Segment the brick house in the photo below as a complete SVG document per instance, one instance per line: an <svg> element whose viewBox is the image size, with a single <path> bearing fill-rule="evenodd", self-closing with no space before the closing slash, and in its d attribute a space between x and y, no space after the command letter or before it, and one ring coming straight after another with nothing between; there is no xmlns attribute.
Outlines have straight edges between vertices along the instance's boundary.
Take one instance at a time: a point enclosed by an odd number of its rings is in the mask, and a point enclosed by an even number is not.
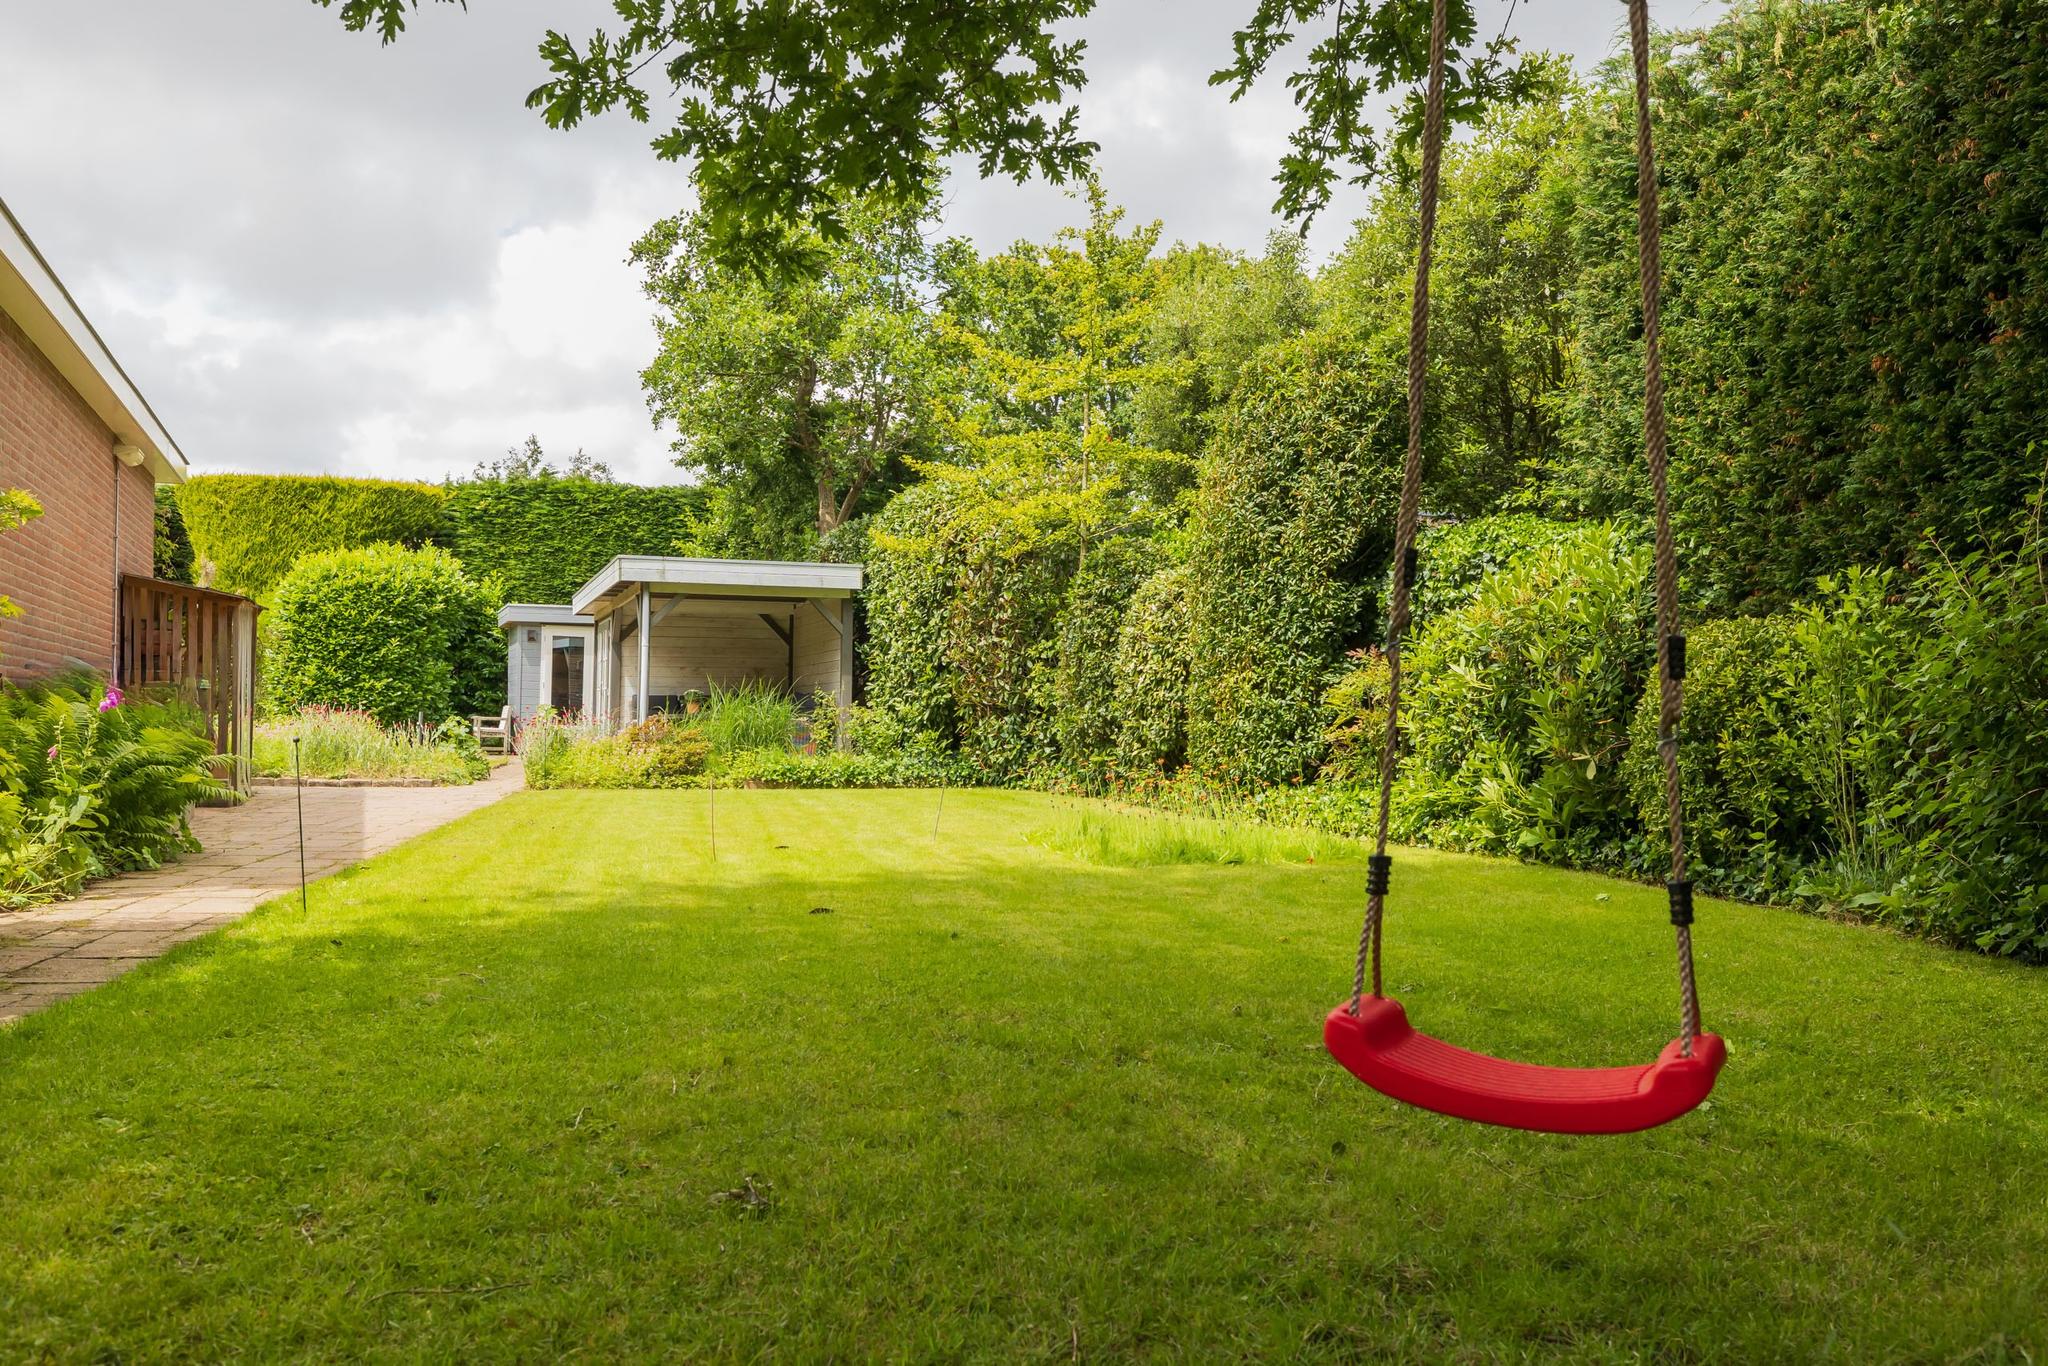
<svg viewBox="0 0 2048 1366"><path fill-rule="evenodd" d="M0 668L9 677L37 676L80 664L108 676L117 670L119 577L153 575L155 484L183 481L187 464L158 419L12 215L0 201L0 487L26 489L42 504L44 515L0 539L0 588L23 609L23 616L0 622Z"/></svg>
<svg viewBox="0 0 2048 1366"><path fill-rule="evenodd" d="M0 488L24 489L41 504L43 515L0 537L0 592L14 601L23 615L0 619L0 678L24 680L82 666L125 687L160 685L178 689L209 712L222 754L246 755L246 730L253 707L255 606L244 599L154 580L154 497L157 484L183 482L188 464L173 439L6 205L0 200Z"/></svg>

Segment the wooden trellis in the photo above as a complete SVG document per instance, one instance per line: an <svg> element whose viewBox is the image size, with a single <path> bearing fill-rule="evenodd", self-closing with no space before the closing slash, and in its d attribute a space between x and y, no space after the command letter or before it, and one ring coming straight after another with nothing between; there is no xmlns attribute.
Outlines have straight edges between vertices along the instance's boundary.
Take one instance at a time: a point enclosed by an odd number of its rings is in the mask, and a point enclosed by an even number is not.
<svg viewBox="0 0 2048 1366"><path fill-rule="evenodd" d="M246 792L253 734L256 670L256 620L260 607L246 597L151 578L123 575L121 597L121 645L118 680L123 689L171 691L201 709L216 749L224 759L221 776Z"/></svg>

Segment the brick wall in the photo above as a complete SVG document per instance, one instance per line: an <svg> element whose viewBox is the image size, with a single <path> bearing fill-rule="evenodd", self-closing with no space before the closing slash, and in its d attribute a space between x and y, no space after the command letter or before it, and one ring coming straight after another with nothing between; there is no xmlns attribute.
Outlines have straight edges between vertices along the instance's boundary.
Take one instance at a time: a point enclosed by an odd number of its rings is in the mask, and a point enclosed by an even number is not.
<svg viewBox="0 0 2048 1366"><path fill-rule="evenodd" d="M150 575L153 563L153 478L145 467L122 467L112 454L113 434L4 313L0 313L0 487L27 489L44 506L44 516L0 537L0 590L24 610L22 617L0 620L0 677L27 678L81 663L104 674L112 670L117 572ZM119 568L116 561L116 491L119 496Z"/></svg>

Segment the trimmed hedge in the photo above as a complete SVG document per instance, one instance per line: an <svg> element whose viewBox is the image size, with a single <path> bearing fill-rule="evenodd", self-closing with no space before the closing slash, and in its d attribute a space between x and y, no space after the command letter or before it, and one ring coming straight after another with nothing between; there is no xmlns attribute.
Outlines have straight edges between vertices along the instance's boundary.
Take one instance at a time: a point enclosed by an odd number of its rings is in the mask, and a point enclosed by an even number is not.
<svg viewBox="0 0 2048 1366"><path fill-rule="evenodd" d="M1119 679L1119 644L1126 611L1157 562L1157 551L1150 541L1129 538L1097 543L1069 585L1058 625L1058 652L1053 684L1054 717L1063 768L1069 777L1098 790L1115 768L1121 728L1117 702ZM1184 712L1184 697L1176 700Z"/></svg>
<svg viewBox="0 0 2048 1366"><path fill-rule="evenodd" d="M1310 774L1321 753L1322 695L1347 648L1368 642L1378 622L1375 591L1388 562L1405 438L1405 400L1395 338L1380 338L1365 352L1320 338L1287 347L1249 367L1217 451L1205 466L1195 511L1190 562L1200 567L1190 591L1192 650L1188 761L1206 776L1232 785L1291 779Z"/></svg>
<svg viewBox="0 0 2048 1366"><path fill-rule="evenodd" d="M158 579L185 584L193 584L195 567L193 547L177 502L175 488L168 485L160 485L155 488L153 573Z"/></svg>
<svg viewBox="0 0 2048 1366"><path fill-rule="evenodd" d="M268 668L273 704L288 711L316 705L364 711L388 725L421 719L434 724L452 715L496 711L502 703L504 671L503 642L495 622L496 585L471 579L446 550L380 545L306 555L276 587Z"/></svg>
<svg viewBox="0 0 2048 1366"><path fill-rule="evenodd" d="M1137 589L1124 613L1117 638L1111 706L1116 726L1116 763L1123 778L1176 773L1186 761L1190 670L1189 607L1191 572L1181 565L1157 571Z"/></svg>
<svg viewBox="0 0 2048 1366"><path fill-rule="evenodd" d="M447 492L441 541L452 550L472 577L498 577L508 600L546 603L565 602L604 564L618 554L668 555L690 531L704 497L700 489L686 486L646 487L567 477L472 481L453 485Z"/></svg>
<svg viewBox="0 0 2048 1366"><path fill-rule="evenodd" d="M177 487L176 500L189 535L199 577L213 587L269 601L271 591L305 554L385 543L417 548L434 540L440 532L446 500L444 489L424 484L324 476L208 475L192 477Z"/></svg>
<svg viewBox="0 0 2048 1366"><path fill-rule="evenodd" d="M1803 755L1795 680L1801 667L1790 617L1706 621L1688 630L1687 671L1680 737L1681 786L1691 877L1713 890L1754 898L1788 892L1799 880L1799 870L1818 856L1826 839L1821 810ZM1668 875L1668 840L1663 772L1658 747L1660 699L1652 674L1631 722L1624 775L1644 833L1640 870L1659 879Z"/></svg>

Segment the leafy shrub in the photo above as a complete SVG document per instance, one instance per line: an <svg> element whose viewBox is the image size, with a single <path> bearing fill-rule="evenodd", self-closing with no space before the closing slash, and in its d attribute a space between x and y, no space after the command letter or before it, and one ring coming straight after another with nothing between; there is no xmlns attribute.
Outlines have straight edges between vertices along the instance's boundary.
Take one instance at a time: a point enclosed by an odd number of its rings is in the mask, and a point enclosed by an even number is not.
<svg viewBox="0 0 2048 1366"><path fill-rule="evenodd" d="M35 498L24 491L12 489L0 489L0 535L13 530L42 515L43 509ZM0 620L20 615L20 608L4 594L0 592Z"/></svg>
<svg viewBox="0 0 2048 1366"><path fill-rule="evenodd" d="M703 491L691 486L644 487L582 478L545 475L539 477L472 480L451 485L446 496L442 538L473 578L498 577L508 601L567 602L583 583L617 554L663 554L689 531Z"/></svg>
<svg viewBox="0 0 2048 1366"><path fill-rule="evenodd" d="M955 736L955 704L947 662L952 568L941 556L941 539L951 518L954 491L947 483L927 483L909 488L892 499L875 520L867 554L867 585L864 597L868 626L866 655L869 696L878 719L886 717L899 735L928 735L934 744L950 744Z"/></svg>
<svg viewBox="0 0 2048 1366"><path fill-rule="evenodd" d="M796 788L892 788L974 786L991 782L990 775L971 761L956 755L906 753L892 756L837 753L806 754L756 750L734 755L714 779L727 786L755 785Z"/></svg>
<svg viewBox="0 0 2048 1366"><path fill-rule="evenodd" d="M1826 829L1801 742L1795 681L1800 670L1792 619L1777 617L1705 622L1688 631L1687 672L1678 756L1691 876L1713 889L1753 898L1783 893L1798 881L1799 870L1821 853ZM1644 833L1641 869L1660 878L1668 874L1668 827L1662 764L1658 748L1660 701L1653 676L1635 710L1623 772Z"/></svg>
<svg viewBox="0 0 2048 1366"><path fill-rule="evenodd" d="M209 475L192 477L176 488L176 496L202 580L220 589L270 600L271 592L302 557L319 552L384 544L421 547L435 539L441 529L446 492L433 485L323 476Z"/></svg>
<svg viewBox="0 0 2048 1366"><path fill-rule="evenodd" d="M1369 640L1377 620L1373 586L1386 568L1405 440L1404 401L1390 340L1365 354L1324 341L1294 344L1248 368L1217 452L1206 464L1192 522L1190 563L1200 567L1190 586L1191 669L1189 763L1220 780L1242 784L1299 777L1312 770L1321 750L1321 700L1329 675L1346 650Z"/></svg>
<svg viewBox="0 0 2048 1366"><path fill-rule="evenodd" d="M1930 527L1952 545L1969 545L2023 501L2037 469L2022 454L2041 431L2041 395L2048 392L2048 187L2039 152L2048 138L2048 8L1999 0L1879 5L1830 0L1818 3L1740 5L1660 60L1657 87L1666 277L1663 324L1670 357L1675 513L1682 542L1717 552L1688 555L1689 577L1720 609L1791 603L1846 565L1909 565ZM1566 427L1574 465L1552 479L1560 500L1606 513L1642 507L1642 380L1635 244L1633 121L1627 64L1616 66L1582 124L1571 176L1549 193L1570 225L1581 277L1571 291L1582 380L1573 389Z"/></svg>
<svg viewBox="0 0 2048 1366"><path fill-rule="evenodd" d="M1574 536L1576 524L1527 513L1505 513L1423 528L1418 537L1417 579L1411 595L1411 631L1418 631L1438 614L1469 602L1487 577L1507 568L1528 554L1556 547ZM1381 587L1382 601L1391 594L1391 578L1387 578Z"/></svg>
<svg viewBox="0 0 2048 1366"><path fill-rule="evenodd" d="M127 870L154 867L168 857L197 849L185 816L191 804L228 795L211 776L212 744L185 726L179 710L140 701L124 702L119 693L64 680L32 688L0 687L0 903L16 904L74 892L84 880Z"/></svg>
<svg viewBox="0 0 2048 1366"><path fill-rule="evenodd" d="M194 584L194 553L173 486L160 485L155 488L153 573L156 578L182 584Z"/></svg>
<svg viewBox="0 0 2048 1366"><path fill-rule="evenodd" d="M1594 522L1554 549L1533 554L1484 581L1472 601L1439 617L1413 645L1403 716L1409 754L1401 823L1408 835L1431 833L1454 844L1578 865L1624 867L1636 812L1622 773L1630 717L1652 663L1652 609L1648 583L1651 556L1612 526Z"/></svg>
<svg viewBox="0 0 2048 1366"><path fill-rule="evenodd" d="M705 709L695 718L696 728L713 751L726 754L758 749L787 750L792 747L795 725L795 702L786 692L770 684L749 681L729 689L713 685Z"/></svg>
<svg viewBox="0 0 2048 1366"><path fill-rule="evenodd" d="M1974 552L1952 562L1941 556L1914 581L1867 574L1828 582L1829 597L1812 609L1801 641L1814 652L1807 687L1814 735L1825 738L1845 711L1851 736L1828 805L1848 854L1813 889L1867 915L1934 938L2033 961L2048 961L2048 824L2041 815L2048 778L2048 560L2038 525L1995 550ZM1845 689L1826 673L1851 665L1854 685Z"/></svg>
<svg viewBox="0 0 2048 1366"><path fill-rule="evenodd" d="M308 555L277 585L268 661L270 694L277 706L290 710L321 706L366 712L385 724L499 710L503 689L503 644L495 622L496 585L471 580L446 550L382 545Z"/></svg>
<svg viewBox="0 0 2048 1366"><path fill-rule="evenodd" d="M256 725L253 759L255 773L272 777L294 777L293 739L298 740L298 776L313 778L423 778L454 785L475 781L488 775L489 764L468 725L452 718L436 727L412 722L386 726L368 713L314 706L291 716L267 718Z"/></svg>
<svg viewBox="0 0 2048 1366"><path fill-rule="evenodd" d="M1323 735L1326 750L1319 776L1339 782L1377 782L1381 755L1385 747L1387 706L1391 672L1383 651L1369 648L1351 651L1352 667L1338 677L1323 696L1327 720Z"/></svg>
<svg viewBox="0 0 2048 1366"><path fill-rule="evenodd" d="M1176 565L1157 572L1141 584L1130 598L1117 634L1111 708L1116 727L1115 750L1117 771L1126 776L1176 772L1186 761L1190 670L1188 601L1191 572Z"/></svg>
<svg viewBox="0 0 2048 1366"><path fill-rule="evenodd" d="M1115 765L1120 726L1116 701L1119 676L1117 671L1120 636L1126 611L1156 561L1156 553L1149 542L1126 538L1106 542L1094 547L1068 586L1058 625L1057 660L1053 677L1053 709L1063 771L1072 779L1096 789ZM1184 696L1174 700L1184 710Z"/></svg>

